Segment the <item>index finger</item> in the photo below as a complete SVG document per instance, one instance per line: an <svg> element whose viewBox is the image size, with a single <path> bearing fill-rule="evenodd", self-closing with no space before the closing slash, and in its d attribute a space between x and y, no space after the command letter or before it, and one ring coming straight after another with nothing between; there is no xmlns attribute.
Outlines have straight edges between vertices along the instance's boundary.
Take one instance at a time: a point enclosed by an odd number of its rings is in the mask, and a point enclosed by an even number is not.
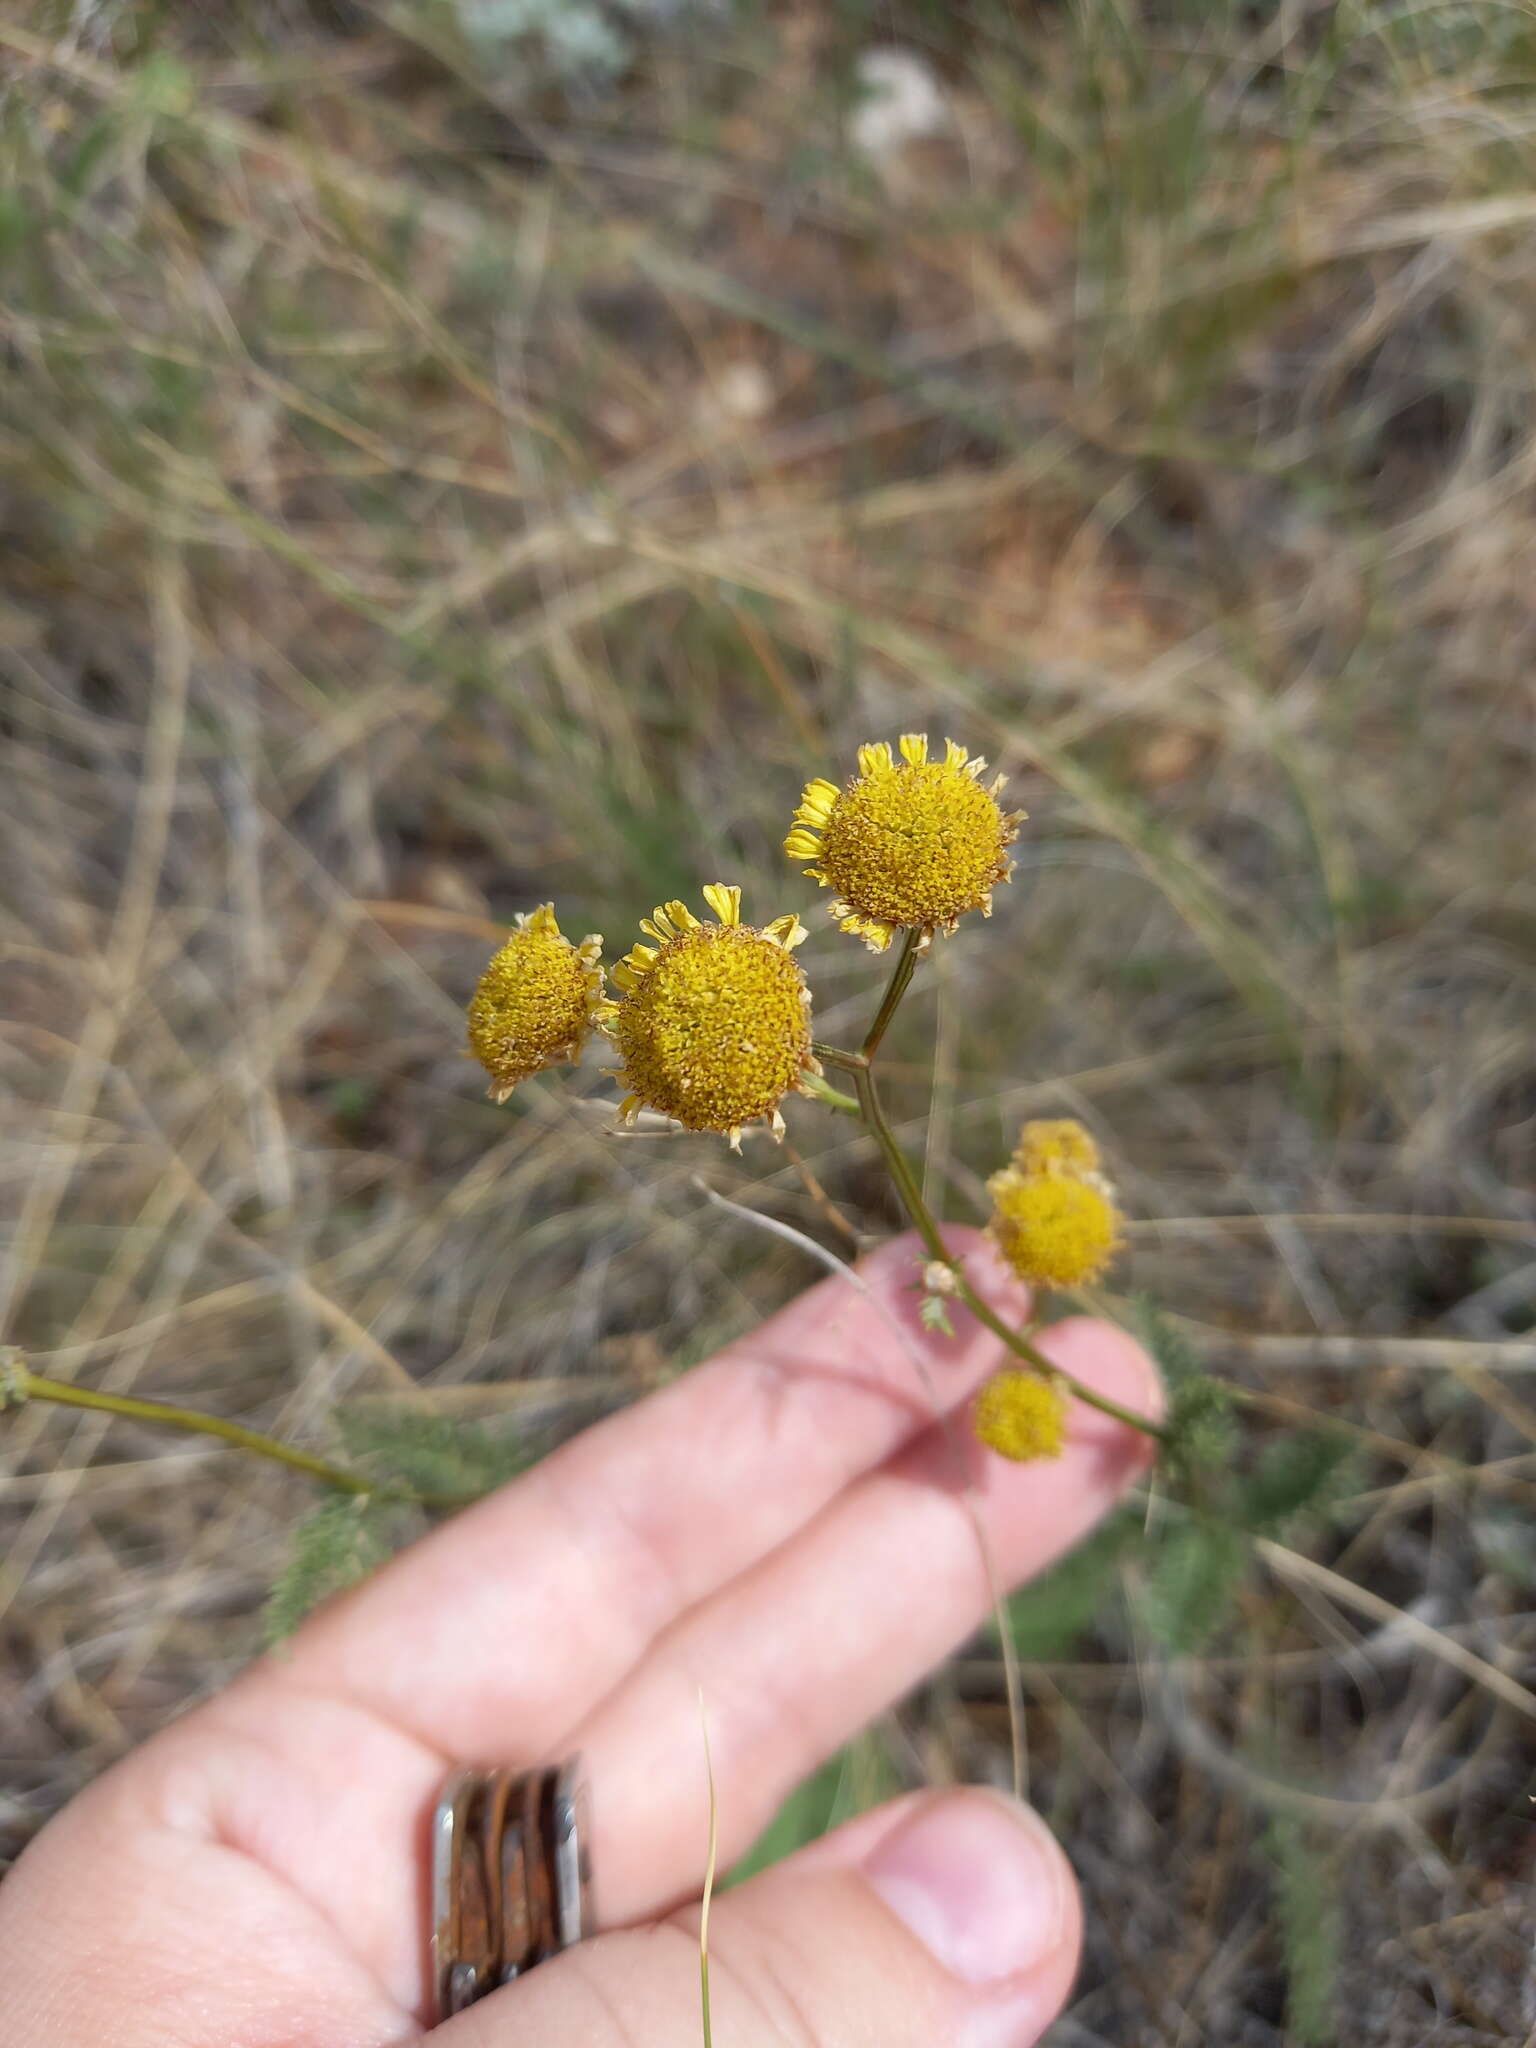
<svg viewBox="0 0 1536 2048"><path fill-rule="evenodd" d="M973 1392L1004 1355L998 1342L959 1309L953 1338L923 1329L917 1314L921 1246L911 1234L885 1245L861 1267L858 1286L842 1275L825 1280L700 1369L566 1444L521 1479L434 1532L304 1631L286 1662L262 1669L279 1684L344 1696L446 1755L534 1761L548 1754L680 1615L778 1547L861 1475L882 1464L934 1421ZM998 1313L1021 1321L1029 1297L977 1233L954 1230L950 1241Z"/></svg>

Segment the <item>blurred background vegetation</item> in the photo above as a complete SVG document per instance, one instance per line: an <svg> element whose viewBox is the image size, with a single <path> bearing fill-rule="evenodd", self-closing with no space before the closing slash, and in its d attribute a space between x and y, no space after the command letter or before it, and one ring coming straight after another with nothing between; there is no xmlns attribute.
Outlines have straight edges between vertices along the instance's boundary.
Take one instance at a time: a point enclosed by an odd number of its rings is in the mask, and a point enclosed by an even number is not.
<svg viewBox="0 0 1536 2048"><path fill-rule="evenodd" d="M1222 0L231 0L208 10L130 0L12 1L0 14L0 1063L1 1334L59 1377L200 1404L314 1444L405 1413L436 1444L477 1423L484 1468L682 1370L815 1276L800 1249L708 1204L706 1184L844 1251L897 1223L869 1146L812 1104L791 1139L845 1220L834 1225L786 1154L610 1132L612 1092L595 1072L531 1085L498 1110L462 1054L462 1004L504 919L553 895L567 927L624 944L653 902L738 878L754 915L802 909L825 1036L857 1029L872 977L778 848L801 781L906 728L954 734L995 758L1032 814L996 918L939 947L891 1042L895 1105L944 1213L970 1220L1024 1113L1079 1113L1102 1138L1135 1221L1112 1310L1159 1300L1164 1354L1241 1386L1258 1429L1322 1417L1353 1453L1304 1523L1276 1512L1240 1576L1196 1555L1154 1581L1136 1543L1108 1539L1018 1605L1035 1795L1068 1842L1089 1894L1089 1958L1056 2044L1508 2043L1536 2030L1529 1952L1536 1564L1536 883L1532 883L1536 494L1536 17L1528 5ZM0 1849L11 1854L81 1782L252 1654L306 1488L195 1441L30 1407L7 1418L0 1488ZM784 1814L780 1844L896 1784L999 1772L1007 1724L989 1637L832 1765Z"/></svg>

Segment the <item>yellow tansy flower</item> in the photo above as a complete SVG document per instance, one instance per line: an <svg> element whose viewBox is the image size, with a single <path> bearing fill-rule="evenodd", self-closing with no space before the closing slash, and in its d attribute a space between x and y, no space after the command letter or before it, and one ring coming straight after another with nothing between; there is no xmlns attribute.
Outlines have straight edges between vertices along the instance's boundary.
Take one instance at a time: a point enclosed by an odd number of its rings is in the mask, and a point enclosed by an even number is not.
<svg viewBox="0 0 1536 2048"><path fill-rule="evenodd" d="M1006 1259L1026 1281L1065 1289L1090 1281L1105 1270L1120 1242L1118 1213L1107 1184L1096 1174L1085 1177L1060 1172L1024 1173L1009 1166L991 1176L987 1184L995 1208L988 1229Z"/></svg>
<svg viewBox="0 0 1536 2048"><path fill-rule="evenodd" d="M1059 1457L1064 1447L1068 1405L1064 1390L1056 1383L1028 1370L1002 1369L983 1387L976 1404L974 1426L978 1440L1016 1463Z"/></svg>
<svg viewBox="0 0 1536 2048"><path fill-rule="evenodd" d="M641 926L655 944L637 944L612 974L621 996L604 1010L603 1024L621 1056L622 1119L629 1121L643 1107L671 1118L691 1130L723 1132L738 1146L744 1125L765 1119L777 1137L783 1130L780 1100L820 1066L812 1057L808 989L792 954L808 934L792 913L759 929L740 922L740 889L713 883L702 892L718 923L704 924L678 900L659 908Z"/></svg>
<svg viewBox="0 0 1536 2048"><path fill-rule="evenodd" d="M810 877L839 893L829 912L845 931L861 936L874 950L885 950L897 930L912 929L926 935L953 931L961 915L977 910L990 916L992 889L1010 874L1005 848L1014 840L1023 812L1003 812L997 800L1004 777L982 786L985 761L949 739L943 761L929 761L927 736L907 733L899 739L899 762L886 742L859 748L859 773L841 788L821 778L807 784L784 848L791 858L814 861Z"/></svg>
<svg viewBox="0 0 1536 2048"><path fill-rule="evenodd" d="M1097 1173L1102 1165L1098 1144L1082 1123L1075 1119L1029 1120L1023 1125L1013 1157L1013 1164L1023 1173L1063 1172L1083 1176Z"/></svg>
<svg viewBox="0 0 1536 2048"><path fill-rule="evenodd" d="M491 960L477 986L468 1009L468 1050L491 1075L491 1096L503 1101L518 1083L547 1067L575 1060L594 1018L602 990L601 937L589 934L578 947L562 934L551 903L515 918L513 930Z"/></svg>

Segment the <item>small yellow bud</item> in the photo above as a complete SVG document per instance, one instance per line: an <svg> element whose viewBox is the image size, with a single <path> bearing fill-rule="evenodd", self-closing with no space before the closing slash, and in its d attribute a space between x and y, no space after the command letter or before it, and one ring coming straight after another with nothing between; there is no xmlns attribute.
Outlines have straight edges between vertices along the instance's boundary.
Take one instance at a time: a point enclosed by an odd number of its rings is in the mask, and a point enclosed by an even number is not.
<svg viewBox="0 0 1536 2048"><path fill-rule="evenodd" d="M1010 1368L999 1371L982 1389L975 1409L975 1433L981 1442L1012 1461L1025 1462L1059 1457L1064 1447L1068 1400L1060 1385L1033 1372Z"/></svg>
<svg viewBox="0 0 1536 2048"><path fill-rule="evenodd" d="M1119 1217L1113 1201L1097 1178L1083 1179L1063 1172L1023 1173L1010 1166L993 1175L987 1183L995 1207L988 1228L1002 1253L1018 1274L1030 1283L1068 1289L1093 1279L1105 1270L1119 1244Z"/></svg>

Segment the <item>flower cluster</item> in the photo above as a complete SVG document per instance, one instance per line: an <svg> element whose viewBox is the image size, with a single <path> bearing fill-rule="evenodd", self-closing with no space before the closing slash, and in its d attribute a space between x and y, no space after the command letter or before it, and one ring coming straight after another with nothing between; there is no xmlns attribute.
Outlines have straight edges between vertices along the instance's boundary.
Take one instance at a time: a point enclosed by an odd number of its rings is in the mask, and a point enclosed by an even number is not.
<svg viewBox="0 0 1536 2048"><path fill-rule="evenodd" d="M562 935L551 904L520 917L481 978L469 1007L469 1049L490 1074L495 1100L552 1064L575 1062L594 1025L618 1052L622 1123L649 1109L690 1130L720 1132L735 1146L752 1123L783 1133L781 1101L821 1072L811 1050L809 989L791 954L808 934L792 912L759 928L741 921L741 889L716 882L701 891L717 921L705 924L681 901L667 902L641 923L645 936L611 972L616 995L605 997L600 938L588 937L577 948ZM996 800L1002 777L982 787L983 762L951 739L942 761L929 761L927 737L908 734L899 740L899 762L886 742L859 749L859 773L842 788L819 779L808 786L785 847L793 858L817 858L814 879L841 892L830 910L842 927L882 950L898 929L914 932L923 944L973 909L990 915L992 888L1009 875L1006 853L1023 812L1004 813Z"/></svg>
<svg viewBox="0 0 1536 2048"><path fill-rule="evenodd" d="M597 936L572 945L547 904L519 918L481 977L468 1010L469 1050L488 1071L496 1100L552 1064L576 1061L595 1030L615 1054L620 1126L648 1112L688 1131L721 1133L736 1147L751 1126L784 1134L783 1100L792 1093L815 1094L861 1116L882 1147L897 1188L933 1250L943 1247L878 1101L871 1071L874 1050L920 954L970 912L991 913L993 891L1011 872L1007 853L1024 813L1000 808L1001 777L984 783L985 763L953 739L932 759L925 735L860 747L856 774L841 785L819 778L807 784L784 850L835 896L828 907L839 926L881 952L904 933L904 951L862 1052L819 1049L857 1080L858 1102L827 1088L811 1033L811 995L795 954L808 932L792 911L759 926L743 920L740 887L715 882L701 889L709 918L672 899L641 920L641 937L605 976ZM1120 1243L1120 1220L1095 1140L1078 1121L1060 1119L1026 1122L1009 1164L990 1178L991 1235L1014 1270L1034 1284L1070 1289L1102 1273ZM978 1397L974 1426L981 1441L1014 1461L1055 1457L1063 1447L1069 1389L1088 1399L1021 1336L1010 1344L1022 1362L996 1374ZM961 1266L935 1255L923 1269L924 1320L947 1329L947 1299L968 1299Z"/></svg>
<svg viewBox="0 0 1536 2048"><path fill-rule="evenodd" d="M1071 1120L1026 1122L1010 1164L991 1176L987 1184L994 1208L988 1229L1006 1259L1020 1276L1035 1284L1065 1289L1083 1284L1103 1273L1120 1244L1120 1220L1112 1187L1102 1172L1098 1146L1083 1126Z"/></svg>

